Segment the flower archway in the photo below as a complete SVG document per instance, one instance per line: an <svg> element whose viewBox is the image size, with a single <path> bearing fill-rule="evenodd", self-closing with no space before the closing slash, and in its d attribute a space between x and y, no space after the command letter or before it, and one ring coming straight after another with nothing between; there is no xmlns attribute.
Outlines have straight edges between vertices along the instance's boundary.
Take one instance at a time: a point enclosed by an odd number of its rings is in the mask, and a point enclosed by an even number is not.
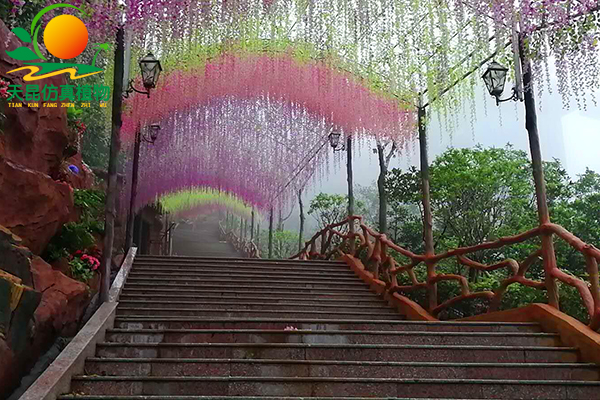
<svg viewBox="0 0 600 400"><path fill-rule="evenodd" d="M236 54L225 52L184 70L176 70L165 74L151 97L135 96L126 103L127 111L124 118L122 132L125 143L131 147L137 129L144 129L151 124L160 124L161 134L154 146L145 147L141 158L139 192L134 208L138 209L168 194L189 188L201 188L231 193L253 207L264 210L286 201L293 192L307 184L310 179L317 179L329 165L328 134L335 130L360 139L370 138L395 142L400 149L415 135L415 110L411 105L399 100L396 95L375 89L363 78L355 76L323 60L299 60L289 48L287 52L274 54L250 53ZM122 194L129 197L129 187Z"/></svg>

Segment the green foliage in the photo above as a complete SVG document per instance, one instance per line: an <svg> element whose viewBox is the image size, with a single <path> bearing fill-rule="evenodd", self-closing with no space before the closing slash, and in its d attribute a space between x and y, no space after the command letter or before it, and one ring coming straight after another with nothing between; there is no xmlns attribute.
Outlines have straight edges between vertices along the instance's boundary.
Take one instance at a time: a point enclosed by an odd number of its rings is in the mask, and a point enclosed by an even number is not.
<svg viewBox="0 0 600 400"><path fill-rule="evenodd" d="M80 210L81 214L79 222L72 222L64 225L58 234L53 237L48 246L43 256L45 260L51 262L60 258L68 256L78 250L86 249L91 247L95 244L94 233L103 233L104 227L103 211L104 207L104 192L92 189L86 190L82 190L74 189L74 202L76 207Z"/></svg>
<svg viewBox="0 0 600 400"><path fill-rule="evenodd" d="M43 257L45 260L50 262L54 261L58 258L71 254L78 250L88 248L94 245L95 241L88 223L78 223L72 222L64 225L58 234L54 236L49 244Z"/></svg>
<svg viewBox="0 0 600 400"><path fill-rule="evenodd" d="M6 25L12 28L19 27L28 28L36 14L45 6L45 0L31 0L27 1L21 6L17 8L10 0L0 2L0 19L6 23Z"/></svg>
<svg viewBox="0 0 600 400"><path fill-rule="evenodd" d="M79 258L75 257L69 263L71 275L73 278L78 280L82 282L86 282L93 277L94 273L90 268L89 264L85 261Z"/></svg>
<svg viewBox="0 0 600 400"><path fill-rule="evenodd" d="M103 229L105 194L103 191L90 189L86 190L76 190L74 192L74 204L81 212L81 220L89 226L91 232L102 233Z"/></svg>
<svg viewBox="0 0 600 400"><path fill-rule="evenodd" d="M69 127L73 132L81 132L82 124L85 128L81 135L81 151L84 163L93 168L106 169L108 164L110 139L109 135L110 119L107 113L108 108L101 108L99 102L91 102L90 107L82 108L67 108L67 115ZM85 84L103 84L102 78L97 76L86 78Z"/></svg>
<svg viewBox="0 0 600 400"><path fill-rule="evenodd" d="M285 230L273 232L273 253L272 257L278 259L286 259L298 252L298 232L294 232ZM260 232L259 249L262 258L268 257L268 230L263 230Z"/></svg>
<svg viewBox="0 0 600 400"><path fill-rule="evenodd" d="M530 161L525 153L508 146L504 148L449 149L435 159L430 168L431 202L434 219L434 237L437 254L452 248L472 245L523 232L537 226L535 195ZM548 200L552 221L563 226L587 243L600 244L600 175L588 170L572 183L558 159L544 164ZM414 167L405 172L395 168L389 173L386 185L390 206L390 235L396 243L418 253L422 253L422 218L420 184L420 172ZM495 290L507 275L506 269L475 274L452 259L439 262L438 272L469 275L471 291ZM506 247L469 254L470 259L489 265L510 257L522 262L534 249L539 248L539 239L533 239L526 242ZM584 258L563 240L555 240L557 263L562 270L587 280ZM503 298L501 309L515 308L534 302L547 302L545 291L514 284L509 286ZM559 283L560 304L563 311L583 321L587 321L587 313L575 288ZM488 302L481 300L472 300L456 304L441 317L451 318L478 313ZM438 285L439 303L460 294L457 282L445 282ZM543 269L539 259L528 271L527 278L543 280ZM426 299L424 290L403 294L425 306ZM425 270L422 265L415 270L420 281L425 281ZM407 276L403 273L397 278L404 284L410 284ZM407 262L401 256L394 255L401 262Z"/></svg>
<svg viewBox="0 0 600 400"><path fill-rule="evenodd" d="M348 216L348 195L319 193L316 197L311 200L309 208L308 214L313 216L319 225L318 230L322 229L328 225L339 222ZM364 214L365 206L362 201L355 201L355 214L360 215Z"/></svg>

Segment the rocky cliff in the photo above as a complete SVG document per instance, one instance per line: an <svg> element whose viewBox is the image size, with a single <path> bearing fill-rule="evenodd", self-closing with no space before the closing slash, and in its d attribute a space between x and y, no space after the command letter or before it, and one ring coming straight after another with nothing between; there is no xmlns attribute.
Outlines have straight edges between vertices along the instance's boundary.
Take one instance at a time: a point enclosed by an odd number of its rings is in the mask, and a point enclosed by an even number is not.
<svg viewBox="0 0 600 400"><path fill-rule="evenodd" d="M89 301L88 287L54 269L37 255L42 254L49 241L74 214L73 188L89 188L93 182L93 175L77 154L72 154L76 138L67 126L66 108L47 108L41 100L36 107L10 108L5 100L0 100L0 398L6 398L19 383L21 378L35 362L38 356L47 350L58 336L69 336L75 333L80 319ZM26 85L21 78L6 72L19 67L21 63L10 58L5 52L23 45L0 20L0 77L11 84ZM62 75L34 83L59 87L67 82ZM79 174L75 175L68 170L70 164L78 166Z"/></svg>

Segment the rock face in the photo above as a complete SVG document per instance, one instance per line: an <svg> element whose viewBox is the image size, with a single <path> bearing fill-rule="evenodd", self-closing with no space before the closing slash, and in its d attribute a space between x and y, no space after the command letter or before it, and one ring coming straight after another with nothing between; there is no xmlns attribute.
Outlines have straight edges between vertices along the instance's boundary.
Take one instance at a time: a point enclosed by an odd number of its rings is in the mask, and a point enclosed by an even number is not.
<svg viewBox="0 0 600 400"><path fill-rule="evenodd" d="M33 288L43 293L40 304L35 313L35 323L39 335L43 332L47 332L53 337L57 334L61 336L73 336L77 330L77 324L87 305L88 299L87 285L70 278L53 268L39 257L34 257L31 263L31 272L33 279Z"/></svg>
<svg viewBox="0 0 600 400"><path fill-rule="evenodd" d="M66 108L45 107L41 98L36 106L8 107L2 102L0 111L7 117L0 119L0 399L6 398L19 384L20 379L55 340L56 336L73 335L89 299L87 286L55 270L36 255L43 252L50 240L64 224L77 219L73 202L73 188L88 189L94 184L94 175L83 162L80 154L75 154L77 147L76 134L68 129ZM6 74L11 70L21 67L22 63L9 57L6 52L24 45L0 19L0 78L25 90L25 83L21 78L26 73ZM33 84L60 86L67 83L65 75L43 79ZM76 175L67 170L69 165L75 165L80 172ZM15 296L21 294L17 304ZM21 101L14 98L11 102Z"/></svg>
<svg viewBox="0 0 600 400"><path fill-rule="evenodd" d="M44 353L57 336L72 336L76 331L78 323L88 303L89 297L86 285L74 280L55 270L40 258L32 255L27 249L21 246L20 239L5 228L0 225L0 398L6 398L12 390L19 385L19 379L35 362L39 355ZM4 263L7 255L17 262L18 268L13 268L14 262ZM16 289L22 292L17 303L13 300Z"/></svg>
<svg viewBox="0 0 600 400"><path fill-rule="evenodd" d="M83 161L81 155L79 153L69 158L64 162L59 170L59 180L69 183L70 186L76 189L89 189L93 187L95 179L94 175L90 168ZM79 172L75 174L68 170L68 165L72 165L76 166Z"/></svg>
<svg viewBox="0 0 600 400"><path fill-rule="evenodd" d="M67 123L66 108L43 108L43 101L39 101L39 107L4 108L3 112L6 116L6 120L2 123L0 138L0 155L26 167L53 176L58 172L65 152L69 144L75 141L75 135L67 129ZM23 76L25 72L19 72L15 74L7 74L7 72L22 66L22 62L10 58L5 52L25 45L12 33L0 19L0 72L0 76L11 84L24 85L23 80L16 76ZM63 75L44 79L42 85L53 85L57 87L66 83Z"/></svg>
<svg viewBox="0 0 600 400"><path fill-rule="evenodd" d="M5 159L0 156L0 224L6 227L23 239L23 245L29 248L34 254L40 254L54 235L68 220L73 208L73 193L71 188L68 184L55 181L45 174L24 168Z"/></svg>

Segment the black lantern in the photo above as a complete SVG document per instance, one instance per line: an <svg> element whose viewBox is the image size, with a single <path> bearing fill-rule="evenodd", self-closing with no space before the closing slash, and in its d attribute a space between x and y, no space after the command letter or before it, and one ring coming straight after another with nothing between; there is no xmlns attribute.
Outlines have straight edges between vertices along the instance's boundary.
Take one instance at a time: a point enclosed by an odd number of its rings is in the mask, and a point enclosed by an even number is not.
<svg viewBox="0 0 600 400"><path fill-rule="evenodd" d="M503 93L508 70L509 69L494 61L492 61L488 68L482 77L490 94L495 97L499 97Z"/></svg>
<svg viewBox="0 0 600 400"><path fill-rule="evenodd" d="M152 53L149 53L139 61L142 77L144 88L148 91L155 88L162 69L160 61L156 59Z"/></svg>
<svg viewBox="0 0 600 400"><path fill-rule="evenodd" d="M134 92L142 94L146 94L149 99L150 95L150 90L155 88L162 69L160 61L155 58L152 53L149 53L138 62L141 70L143 85L146 91L139 90L133 87L133 80L129 80L129 85L127 89L123 94L126 99L130 93Z"/></svg>
<svg viewBox="0 0 600 400"><path fill-rule="evenodd" d="M345 150L345 146L342 145L340 148L340 143L341 133L338 131L333 130L329 135L329 142L334 151L340 151Z"/></svg>
<svg viewBox="0 0 600 400"><path fill-rule="evenodd" d="M508 69L495 61L492 61L488 66L487 70L482 76L485 84L490 94L496 98L497 104L504 101L513 100L518 100L517 94L515 88L513 88L513 93L511 97L506 99L499 99L504 90Z"/></svg>
<svg viewBox="0 0 600 400"><path fill-rule="evenodd" d="M161 128L159 124L151 124L148 129L149 133L149 139L145 136L142 137L142 140L148 143L153 144L154 144L158 137Z"/></svg>

